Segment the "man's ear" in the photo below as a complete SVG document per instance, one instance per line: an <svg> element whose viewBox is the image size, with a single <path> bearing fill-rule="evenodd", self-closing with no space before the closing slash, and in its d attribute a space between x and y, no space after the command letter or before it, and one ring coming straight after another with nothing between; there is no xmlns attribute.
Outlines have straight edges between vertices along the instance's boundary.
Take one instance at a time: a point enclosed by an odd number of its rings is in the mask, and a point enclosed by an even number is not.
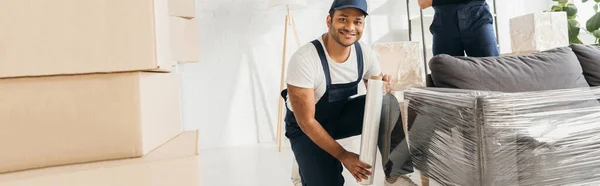
<svg viewBox="0 0 600 186"><path fill-rule="evenodd" d="M332 21L332 17L329 15L328 14L326 21L326 22L328 29L331 25Z"/></svg>

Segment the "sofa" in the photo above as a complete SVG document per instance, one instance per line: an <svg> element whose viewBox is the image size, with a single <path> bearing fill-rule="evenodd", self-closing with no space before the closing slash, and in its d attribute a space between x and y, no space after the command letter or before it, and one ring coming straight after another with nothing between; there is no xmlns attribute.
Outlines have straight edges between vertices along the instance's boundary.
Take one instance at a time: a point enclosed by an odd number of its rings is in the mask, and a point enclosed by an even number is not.
<svg viewBox="0 0 600 186"><path fill-rule="evenodd" d="M408 105L408 141L412 165L423 174L443 185L521 186L528 185L600 185L600 101L600 47L576 44L534 53L493 57L471 57L440 55L433 57L429 62L430 73L427 78L427 88L412 88L405 91L404 98Z"/></svg>

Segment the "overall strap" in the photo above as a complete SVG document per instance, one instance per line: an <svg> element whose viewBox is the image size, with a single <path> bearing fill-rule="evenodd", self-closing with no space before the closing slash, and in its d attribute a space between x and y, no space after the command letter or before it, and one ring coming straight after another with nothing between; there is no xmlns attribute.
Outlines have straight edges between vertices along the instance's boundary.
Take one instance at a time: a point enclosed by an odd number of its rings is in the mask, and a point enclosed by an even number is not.
<svg viewBox="0 0 600 186"><path fill-rule="evenodd" d="M329 68L325 52L319 40L316 39L311 42L315 47L317 51L320 58L323 69L325 74L326 82L326 86L327 88L330 87L331 83L330 71Z"/></svg>
<svg viewBox="0 0 600 186"><path fill-rule="evenodd" d="M362 79L363 73L363 54L362 49L360 45L361 44L357 42L353 45L355 45L357 56L358 75L357 83L358 81L359 83Z"/></svg>
<svg viewBox="0 0 600 186"><path fill-rule="evenodd" d="M330 72L325 52L319 40L316 39L311 42L315 47L318 53L325 75L327 88L331 85L331 81ZM354 44L355 46L357 58L357 62L358 76L356 82L360 82L362 79L364 68L364 59L362 49L359 43L358 42Z"/></svg>

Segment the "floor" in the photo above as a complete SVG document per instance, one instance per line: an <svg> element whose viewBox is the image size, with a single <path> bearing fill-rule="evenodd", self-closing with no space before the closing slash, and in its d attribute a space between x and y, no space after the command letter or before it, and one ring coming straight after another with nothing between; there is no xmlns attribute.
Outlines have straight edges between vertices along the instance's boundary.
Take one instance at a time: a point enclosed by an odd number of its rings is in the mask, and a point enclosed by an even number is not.
<svg viewBox="0 0 600 186"><path fill-rule="evenodd" d="M189 131L181 134L142 157L136 158L126 158L113 160L81 163L32 169L25 171L18 171L2 174L0 174L0 185L3 186L164 186L168 185L183 186L201 186L202 178L202 169L200 158L196 153L197 145L197 131Z"/></svg>
<svg viewBox="0 0 600 186"><path fill-rule="evenodd" d="M5 186L164 186L168 185L185 186L203 186L207 184L201 184L201 166L198 166L198 159L196 156L173 159L148 162L143 162L123 163L129 160L117 160L122 163L110 162L98 162L99 166L87 164L83 164L61 167L54 167L46 169L39 169L11 174L4 175L0 175L0 185Z"/></svg>
<svg viewBox="0 0 600 186"><path fill-rule="evenodd" d="M261 144L259 145L234 147L203 150L200 151L200 156L203 175L203 186L238 186L242 185L247 186L294 186L290 180L292 165L292 153L289 147L282 148L282 152L278 152L276 144ZM351 138L340 142L345 148L358 153L360 138ZM376 164L375 179L375 183L371 186L384 186L384 178L381 166L380 158ZM346 181L345 186L360 186L349 173L345 169L344 174ZM414 182L420 184L419 176L414 175L410 175ZM396 184L390 186L400 186Z"/></svg>

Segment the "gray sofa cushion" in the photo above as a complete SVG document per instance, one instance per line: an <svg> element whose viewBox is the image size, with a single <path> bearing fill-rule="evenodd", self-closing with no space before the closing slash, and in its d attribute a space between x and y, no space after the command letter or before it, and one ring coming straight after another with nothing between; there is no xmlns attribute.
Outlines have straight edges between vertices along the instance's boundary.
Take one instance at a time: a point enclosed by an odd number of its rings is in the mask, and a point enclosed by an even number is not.
<svg viewBox="0 0 600 186"><path fill-rule="evenodd" d="M454 88L476 90L482 90L508 92L515 92L571 88L580 87L590 87L583 75L582 68L575 53L568 47L562 47L541 52L530 54L510 56L486 57L481 58L469 57L455 57L443 54L433 57L430 61L431 76L435 87Z"/></svg>
<svg viewBox="0 0 600 186"><path fill-rule="evenodd" d="M586 45L574 44L570 46L578 58L581 65L583 69L583 74L587 81L590 86L600 86L600 46L592 46Z"/></svg>

